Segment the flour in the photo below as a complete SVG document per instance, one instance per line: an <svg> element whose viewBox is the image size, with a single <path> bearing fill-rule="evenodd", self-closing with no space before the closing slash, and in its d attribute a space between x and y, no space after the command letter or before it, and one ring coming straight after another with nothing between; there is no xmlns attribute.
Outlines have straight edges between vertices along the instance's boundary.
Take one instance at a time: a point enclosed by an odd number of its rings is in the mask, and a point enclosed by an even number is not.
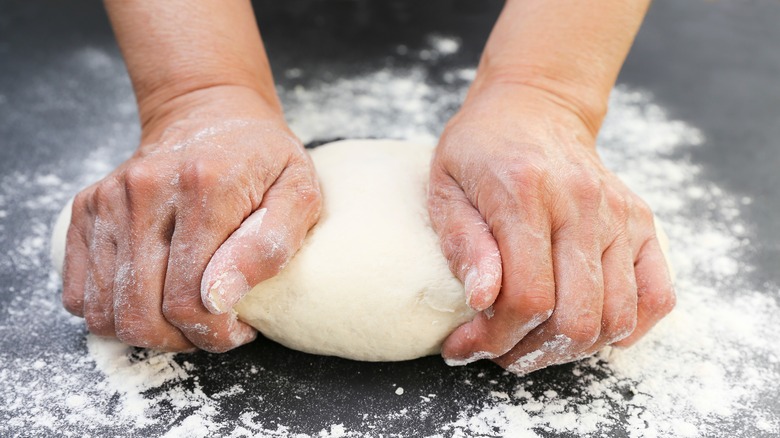
<svg viewBox="0 0 780 438"><path fill-rule="evenodd" d="M130 153L135 125L130 90L123 81L117 92L107 97L106 107L127 108L120 119L97 120L80 129L76 140L100 146L90 156L39 168L31 173L14 172L0 176L0 243L11 250L0 257L1 293L12 297L0 311L0 339L13 339L25 348L0 350L0 435L97 435L99 430L119 435L316 437L404 436L404 425L434 424L439 437L507 436L528 437L564 434L583 436L613 433L635 437L724 435L769 436L780 434L780 417L766 406L780 391L780 353L778 309L778 284L752 285L744 277L753 268L744 260L756 238L740 217L740 209L752 200L731 195L703 177L701 167L689 160L690 151L705 144L701 133L683 122L672 120L643 92L620 86L613 92L611 108L599 140L599 151L605 162L647 201L665 224L672 243L671 261L677 272L678 308L638 345L626 351L607 349L595 357L521 378L480 366L443 369L441 380L421 384L396 378L396 367L385 387L381 368L371 378L399 404L385 406L351 393L365 405L326 420L322 427L304 431L298 418L343 401L343 394L319 378L318 358L310 358L312 378L278 367L251 365L237 371L220 356L198 355L200 365L188 356L139 350L85 334L83 320L68 315L59 305L59 278L49 270L46 243L55 213L77 189L108 171ZM353 77L279 89L293 129L304 141L364 137L434 141L465 94L473 69L452 70L434 78L423 68L382 68ZM111 74L121 77L122 65L119 59L91 48L63 61L94 65L98 81ZM57 98L57 107L75 107L76 95L32 82L42 102ZM230 384L210 393L204 390L231 369ZM293 411L278 404L277 394L303 402ZM265 382L275 390L254 391L256 382ZM454 416L443 415L441 405L454 409ZM457 396L444 396L446 388L455 388ZM299 409L320 402L307 414ZM11 220L24 227L10 229ZM45 337L47 348L37 347Z"/></svg>

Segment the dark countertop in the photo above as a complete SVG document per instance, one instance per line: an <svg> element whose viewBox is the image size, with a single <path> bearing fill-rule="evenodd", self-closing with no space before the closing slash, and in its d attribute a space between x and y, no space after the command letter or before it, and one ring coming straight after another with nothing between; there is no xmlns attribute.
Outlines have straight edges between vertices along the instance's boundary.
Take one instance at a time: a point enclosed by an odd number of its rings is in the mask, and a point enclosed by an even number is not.
<svg viewBox="0 0 780 438"><path fill-rule="evenodd" d="M132 93L101 5L95 1L70 4L52 1L22 2L0 2L0 231L0 319L0 383L18 385L19 394L34 394L13 404L14 389L3 389L6 400L0 403L0 435L120 434L158 434L184 422L199 406L179 407L168 397L156 417L162 422L132 430L124 423L82 424L67 416L82 403L63 394L46 398L42 392L56 392L57 384L49 370L65 373L72 366L71 384L82 373L85 386L102 387L104 380L89 361L83 326L58 308L57 279L48 274L42 240L57 209L90 176L100 175L129 154L138 138ZM702 171L696 177L703 187L716 186L734 199L745 199L738 207L747 244L738 257L740 284L777 302L780 279L780 195L780 25L780 3L741 3L698 0L685 2L657 1L652 7L620 77L621 85L648 92L670 118L683 121L703 132L704 144L680 153ZM436 356L403 363L369 364L294 352L268 341L261 340L224 355L196 354L175 359L189 375L143 393L147 398L175 387L204 392L221 412L211 419L261 430L287 425L291 432L314 434L338 424L367 435L451 436L458 427L441 428L463 416L464 406L477 406L492 389L513 388L518 379L485 362L462 368L448 368ZM254 3L277 81L284 90L384 68L422 68L434 82L446 72L474 66L501 3L496 1L339 1L299 0L282 3L267 0ZM609 363L594 361L585 364L554 367L531 375L524 388L536 397L550 390L588 405L593 399L578 398L578 387L598 382L612 382ZM762 428L741 417L720 414L702 421L697 435L772 436L780 431ZM413 54L426 49L432 34L459 37L461 50L445 59L396 56L400 44ZM609 406L613 422L597 428L608 436L632 436L623 419L637 418L626 403ZM761 395L755 403L778 417L780 388L775 380L774 396ZM776 355L745 357L744 361L765 364L766 373L780 373ZM569 428L538 426L533 429L542 436L577 436ZM29 418L44 417L42 401L49 400L52 430ZM240 415L250 409L265 429L249 427ZM98 406L109 418L118 404L114 395ZM26 302L32 302L46 318L31 320ZM701 220L717 224L731 220L713 215ZM43 360L48 366L23 368L23 364ZM262 379L245 372L254 366L261 370ZM498 428L490 429L473 435L493 436ZM47 199L45 192L56 186L57 195ZM404 386L404 397L395 394L397 385ZM147 360L144 352L136 352L135 360ZM395 415L407 408L415 415ZM292 69L303 71L302 75L286 74ZM423 405L409 400L430 399Z"/></svg>

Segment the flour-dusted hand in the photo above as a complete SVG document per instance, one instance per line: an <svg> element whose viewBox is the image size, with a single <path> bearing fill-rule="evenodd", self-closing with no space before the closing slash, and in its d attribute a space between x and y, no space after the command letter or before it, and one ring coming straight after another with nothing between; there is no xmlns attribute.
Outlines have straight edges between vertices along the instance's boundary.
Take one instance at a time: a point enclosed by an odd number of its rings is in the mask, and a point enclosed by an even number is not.
<svg viewBox="0 0 780 438"><path fill-rule="evenodd" d="M320 196L313 166L300 141L291 133L284 120L250 2L246 1L222 2L218 0L149 2L137 0L106 0L106 7L132 80L137 99L142 128L141 145L136 153L106 178L78 194L73 204L64 265L63 303L70 312L84 316L89 330L99 335L114 336L132 345L178 351L195 347L214 352L225 351L252 340L257 332L237 319L232 307L256 283L275 275L299 247L319 214Z"/></svg>
<svg viewBox="0 0 780 438"><path fill-rule="evenodd" d="M443 345L443 356L455 364L489 357L513 372L526 373L545 366L571 361L589 355L609 344L628 345L640 337L674 306L675 298L665 261L658 242L651 210L600 162L595 150L595 138L579 118L550 101L542 94L529 91L517 93L498 87L470 101L446 128L433 162L430 191L430 214L452 269L464 282L471 307L482 311L473 321L458 328Z"/></svg>
<svg viewBox="0 0 780 438"><path fill-rule="evenodd" d="M276 274L300 246L306 233L316 220L320 206L319 191L311 162L299 141L288 129L278 114L269 113L252 91L231 87L201 91L179 98L176 105L180 114L159 133L148 133L137 153L107 177L76 195L72 210L72 220L67 236L63 299L65 307L75 315L84 315L89 331L100 336L114 336L131 345L177 351L195 347L214 352L225 351L256 338L256 330L237 320L235 312L228 311L253 285Z"/></svg>
<svg viewBox="0 0 780 438"><path fill-rule="evenodd" d="M606 111L608 96L648 3L610 1L601 7L575 3L558 4L536 0L509 0L485 48L476 79L462 108L445 129L432 164L429 199L430 214L453 272L463 281L470 306L482 313L454 331L444 342L442 354L453 365L489 358L518 375L587 356L607 345L628 346L640 338L675 305L675 296L650 209L602 164L595 149L595 139Z"/></svg>

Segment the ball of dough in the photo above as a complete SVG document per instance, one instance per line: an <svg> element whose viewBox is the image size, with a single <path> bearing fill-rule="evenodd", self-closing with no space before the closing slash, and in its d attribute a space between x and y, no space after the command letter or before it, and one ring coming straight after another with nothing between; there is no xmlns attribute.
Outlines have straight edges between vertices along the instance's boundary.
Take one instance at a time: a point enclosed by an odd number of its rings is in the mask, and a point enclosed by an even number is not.
<svg viewBox="0 0 780 438"><path fill-rule="evenodd" d="M426 205L429 167L433 146L387 140L352 140L329 143L310 151L319 177L324 202L319 222L310 231L301 249L277 276L254 287L235 307L241 319L255 327L267 337L288 347L306 352L369 361L392 361L405 360L438 353L442 342L456 327L473 318L474 312L466 304L463 286L452 274L440 249L438 237L431 227ZM70 203L60 215L53 233L52 256L55 266L61 271L71 208Z"/></svg>
<svg viewBox="0 0 780 438"><path fill-rule="evenodd" d="M426 205L428 172L433 150L432 146L386 140L353 140L327 144L310 151L319 177L324 202L320 220L309 233L301 249L279 275L256 286L236 307L240 317L268 337L291 348L312 353L369 361L391 361L411 359L439 352L441 342L458 326L472 318L474 313L466 304L463 286L452 274L440 249L438 237L431 227Z"/></svg>

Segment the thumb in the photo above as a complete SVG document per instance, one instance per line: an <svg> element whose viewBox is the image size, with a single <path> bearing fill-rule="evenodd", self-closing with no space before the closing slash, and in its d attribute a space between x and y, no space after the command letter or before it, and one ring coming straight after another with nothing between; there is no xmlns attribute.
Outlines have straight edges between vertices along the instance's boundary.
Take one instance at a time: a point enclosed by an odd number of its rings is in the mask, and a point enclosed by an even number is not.
<svg viewBox="0 0 780 438"><path fill-rule="evenodd" d="M471 203L459 185L448 175L438 174L431 179L431 188L429 196L429 209L433 226L439 235L442 251L449 263L450 268L454 275L464 283L467 304L474 310L481 311L488 309L495 301L501 288L502 270L501 259L497 244L484 219L479 212Z"/></svg>
<svg viewBox="0 0 780 438"><path fill-rule="evenodd" d="M318 218L321 203L319 189L312 173L287 168L264 196L260 207L244 220L240 227L220 246L212 257L204 272L201 283L201 297L204 305L213 314L223 314L230 310L253 286L278 274L301 246L308 231Z"/></svg>

